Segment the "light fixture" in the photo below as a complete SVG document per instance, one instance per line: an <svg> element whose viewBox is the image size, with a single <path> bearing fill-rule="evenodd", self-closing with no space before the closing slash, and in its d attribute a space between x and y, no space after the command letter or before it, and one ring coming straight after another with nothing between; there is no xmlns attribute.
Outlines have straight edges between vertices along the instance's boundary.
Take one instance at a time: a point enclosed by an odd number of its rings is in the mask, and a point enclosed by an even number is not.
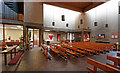
<svg viewBox="0 0 120 73"><path fill-rule="evenodd" d="M47 31L51 31L49 30L44 30Z"/></svg>
<svg viewBox="0 0 120 73"><path fill-rule="evenodd" d="M21 28L21 26L16 26L19 28Z"/></svg>

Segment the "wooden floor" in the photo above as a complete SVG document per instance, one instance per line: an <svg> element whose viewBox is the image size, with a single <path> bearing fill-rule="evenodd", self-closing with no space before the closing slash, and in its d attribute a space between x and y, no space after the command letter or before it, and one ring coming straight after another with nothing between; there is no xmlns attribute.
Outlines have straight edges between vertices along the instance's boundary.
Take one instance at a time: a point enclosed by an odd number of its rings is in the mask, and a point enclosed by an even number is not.
<svg viewBox="0 0 120 73"><path fill-rule="evenodd" d="M35 47L37 48L33 48L32 50L28 51L24 54L22 59L21 60L20 64L19 65L7 66L4 65L4 60L2 66L3 71L87 71L86 67L88 66L87 62L86 61L88 57L100 62L104 63L108 62L106 58L107 55L116 56L116 53L118 52L114 51L113 51L109 53L97 55L91 56L87 56L80 58L70 60L69 59L67 63L61 58L57 56L53 56L55 55L51 54L51 58L52 56L51 60L46 59L44 55L42 53L39 47Z"/></svg>

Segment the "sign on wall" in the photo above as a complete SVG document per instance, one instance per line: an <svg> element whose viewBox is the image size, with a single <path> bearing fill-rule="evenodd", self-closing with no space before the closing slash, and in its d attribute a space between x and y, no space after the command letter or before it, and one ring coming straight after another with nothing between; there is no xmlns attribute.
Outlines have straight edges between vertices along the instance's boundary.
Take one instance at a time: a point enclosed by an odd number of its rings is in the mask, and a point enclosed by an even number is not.
<svg viewBox="0 0 120 73"><path fill-rule="evenodd" d="M61 39L61 34L57 34L57 41L60 41Z"/></svg>
<svg viewBox="0 0 120 73"><path fill-rule="evenodd" d="M53 41L53 34L49 34L49 40Z"/></svg>

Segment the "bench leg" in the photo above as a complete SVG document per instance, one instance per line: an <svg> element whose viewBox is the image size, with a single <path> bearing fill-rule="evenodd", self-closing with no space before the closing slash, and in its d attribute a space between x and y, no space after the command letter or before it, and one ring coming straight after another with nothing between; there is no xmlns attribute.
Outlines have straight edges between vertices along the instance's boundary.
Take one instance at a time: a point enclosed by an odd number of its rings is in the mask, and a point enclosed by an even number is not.
<svg viewBox="0 0 120 73"><path fill-rule="evenodd" d="M12 49L11 51L11 61L12 59Z"/></svg>
<svg viewBox="0 0 120 73"><path fill-rule="evenodd" d="M14 54L16 57L16 47L14 50L15 54Z"/></svg>

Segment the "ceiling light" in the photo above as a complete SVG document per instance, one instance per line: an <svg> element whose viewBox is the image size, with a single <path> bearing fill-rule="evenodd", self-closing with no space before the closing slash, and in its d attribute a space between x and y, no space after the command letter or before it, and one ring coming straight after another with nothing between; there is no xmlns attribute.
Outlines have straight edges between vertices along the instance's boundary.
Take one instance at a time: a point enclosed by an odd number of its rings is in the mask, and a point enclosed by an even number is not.
<svg viewBox="0 0 120 73"><path fill-rule="evenodd" d="M49 30L44 30L47 31L51 31Z"/></svg>
<svg viewBox="0 0 120 73"><path fill-rule="evenodd" d="M21 28L21 26L16 26L19 28Z"/></svg>

